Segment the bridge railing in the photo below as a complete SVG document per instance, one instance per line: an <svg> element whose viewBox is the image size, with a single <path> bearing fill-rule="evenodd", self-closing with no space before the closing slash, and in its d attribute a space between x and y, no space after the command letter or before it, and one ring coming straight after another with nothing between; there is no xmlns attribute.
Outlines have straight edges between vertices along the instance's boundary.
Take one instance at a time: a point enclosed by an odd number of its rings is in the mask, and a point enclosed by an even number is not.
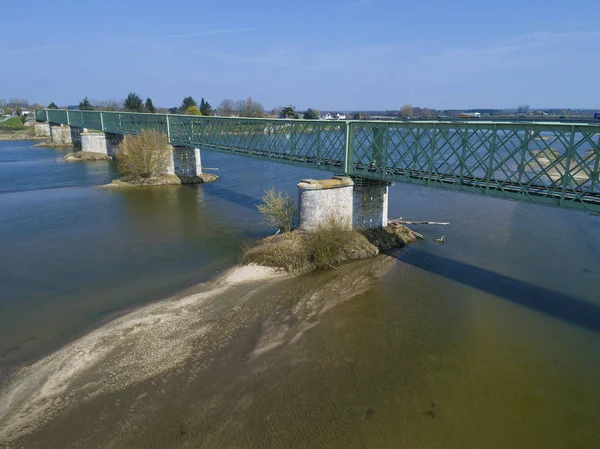
<svg viewBox="0 0 600 449"><path fill-rule="evenodd" d="M600 125L560 123L506 123L477 121L467 122L390 122L290 120L86 111L37 110L36 120L95 129L118 134L137 134L140 130L150 128L166 133L174 146L189 146L277 161L383 181L397 181L538 203L550 204L566 208L600 212Z"/></svg>
<svg viewBox="0 0 600 449"><path fill-rule="evenodd" d="M261 158L333 171L344 169L345 151L346 122L330 122L311 120L292 120L225 117L208 117L185 115L112 112L47 110L38 110L35 119L56 124L64 124L84 128L90 128L117 134L135 134L144 129L155 129L167 134L170 143L176 146L190 146L230 153L246 154L256 158Z"/></svg>
<svg viewBox="0 0 600 449"><path fill-rule="evenodd" d="M357 122L350 122L348 173L373 179L406 182L501 197L556 205L572 209L600 210L600 188L599 177L600 155L600 126L583 124L452 122Z"/></svg>
<svg viewBox="0 0 600 449"><path fill-rule="evenodd" d="M333 167L342 167L344 159L344 146L346 130L346 122L335 123L314 121L265 119L185 116L178 115L169 117L171 138L173 145L197 146L203 148L232 153L245 153L254 157L278 160L283 162L333 170Z"/></svg>

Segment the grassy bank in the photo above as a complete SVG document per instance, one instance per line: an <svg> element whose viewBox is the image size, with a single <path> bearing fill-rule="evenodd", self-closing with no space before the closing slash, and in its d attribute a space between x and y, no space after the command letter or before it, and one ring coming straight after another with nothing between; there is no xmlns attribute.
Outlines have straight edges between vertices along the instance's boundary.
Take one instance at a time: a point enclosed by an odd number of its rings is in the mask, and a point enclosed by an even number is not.
<svg viewBox="0 0 600 449"><path fill-rule="evenodd" d="M0 121L0 131L21 131L26 129L20 117L11 117L5 120Z"/></svg>
<svg viewBox="0 0 600 449"><path fill-rule="evenodd" d="M277 268L294 273L303 273L337 267L346 261L363 259L375 256L381 252L403 246L416 240L419 236L407 227L396 224L391 225L381 229L357 230L350 230L336 222L330 222L311 232L293 231L263 239L255 247L246 249L243 256L243 263L248 264L252 263L264 266Z"/></svg>

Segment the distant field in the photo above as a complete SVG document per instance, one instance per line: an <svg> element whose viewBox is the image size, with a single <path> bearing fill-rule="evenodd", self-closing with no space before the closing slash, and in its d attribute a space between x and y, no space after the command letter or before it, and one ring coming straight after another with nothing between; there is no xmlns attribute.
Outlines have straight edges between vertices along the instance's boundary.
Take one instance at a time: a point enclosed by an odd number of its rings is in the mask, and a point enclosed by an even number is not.
<svg viewBox="0 0 600 449"><path fill-rule="evenodd" d="M5 120L4 119L3 117L0 117L0 130L12 130L16 131L25 129L25 127L22 122L20 117L11 117Z"/></svg>

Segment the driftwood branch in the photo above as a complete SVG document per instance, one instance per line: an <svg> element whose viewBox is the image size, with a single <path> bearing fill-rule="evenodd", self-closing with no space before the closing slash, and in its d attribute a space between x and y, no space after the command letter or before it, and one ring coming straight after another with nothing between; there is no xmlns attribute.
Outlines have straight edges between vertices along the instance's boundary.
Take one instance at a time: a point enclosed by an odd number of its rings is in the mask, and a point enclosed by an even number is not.
<svg viewBox="0 0 600 449"><path fill-rule="evenodd" d="M451 223L447 222L425 221L406 221L401 219L403 218L398 218L400 219L391 220L390 219L389 224L416 225L448 225Z"/></svg>
<svg viewBox="0 0 600 449"><path fill-rule="evenodd" d="M447 222L443 222L427 221L403 221L399 222L402 224L421 225L448 225L451 223Z"/></svg>

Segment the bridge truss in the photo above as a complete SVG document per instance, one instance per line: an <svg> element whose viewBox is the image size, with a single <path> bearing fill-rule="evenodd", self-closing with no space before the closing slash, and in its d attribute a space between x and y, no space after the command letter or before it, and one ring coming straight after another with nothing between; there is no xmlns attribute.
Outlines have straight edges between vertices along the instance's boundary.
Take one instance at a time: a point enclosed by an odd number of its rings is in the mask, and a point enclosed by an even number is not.
<svg viewBox="0 0 600 449"><path fill-rule="evenodd" d="M172 145L193 147L296 165L380 181L409 183L569 209L600 213L600 125L583 123L540 123L528 122L440 121L397 122L391 121L333 121L266 119L113 112L50 110L36 110L36 120L54 124L93 129L116 134L135 134L144 129L153 129L166 133Z"/></svg>

